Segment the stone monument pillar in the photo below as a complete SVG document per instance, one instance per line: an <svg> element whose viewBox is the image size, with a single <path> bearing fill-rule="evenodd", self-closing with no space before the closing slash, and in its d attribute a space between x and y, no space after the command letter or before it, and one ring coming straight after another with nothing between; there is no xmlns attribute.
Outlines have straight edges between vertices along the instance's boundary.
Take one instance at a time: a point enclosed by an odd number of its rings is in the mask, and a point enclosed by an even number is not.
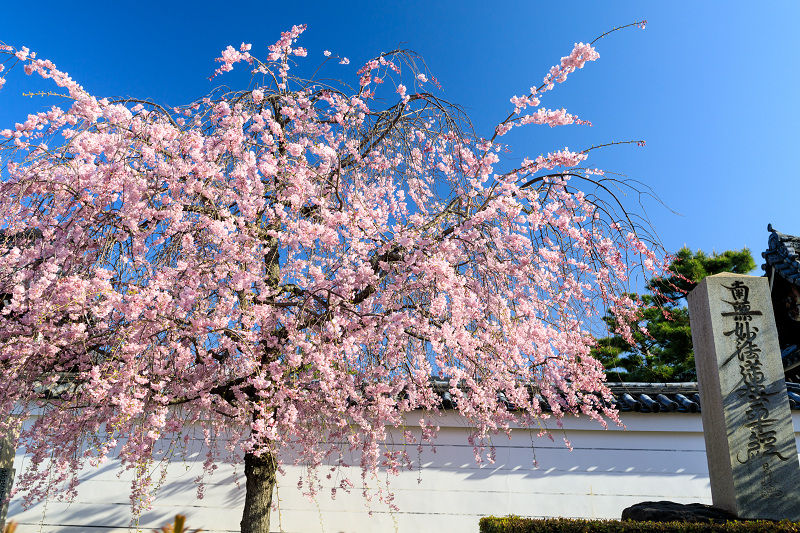
<svg viewBox="0 0 800 533"><path fill-rule="evenodd" d="M5 501L9 495L13 484L15 472L13 466L15 454L15 450L10 439L5 437L0 439L0 530L4 527L9 506Z"/></svg>
<svg viewBox="0 0 800 533"><path fill-rule="evenodd" d="M714 507L729 511L742 519L764 519L800 521L800 468L767 278L730 274L720 274L705 278L690 294L688 299L700 397L702 402L702 418Z"/></svg>

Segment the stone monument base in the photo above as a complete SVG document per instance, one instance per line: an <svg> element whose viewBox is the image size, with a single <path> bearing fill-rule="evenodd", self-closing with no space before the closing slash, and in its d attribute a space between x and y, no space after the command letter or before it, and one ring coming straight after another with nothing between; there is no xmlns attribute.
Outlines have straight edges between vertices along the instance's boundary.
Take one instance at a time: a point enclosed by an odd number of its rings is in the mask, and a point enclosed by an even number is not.
<svg viewBox="0 0 800 533"><path fill-rule="evenodd" d="M636 504L623 510L621 520L664 522L687 522L724 523L738 518L730 512L707 505L697 503L689 504L683 504L668 501L644 502Z"/></svg>

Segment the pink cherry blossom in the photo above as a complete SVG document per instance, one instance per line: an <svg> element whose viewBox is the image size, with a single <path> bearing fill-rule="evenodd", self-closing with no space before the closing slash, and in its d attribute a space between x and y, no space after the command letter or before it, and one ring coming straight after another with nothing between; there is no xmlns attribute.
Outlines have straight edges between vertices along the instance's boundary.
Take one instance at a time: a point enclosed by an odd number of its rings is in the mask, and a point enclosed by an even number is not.
<svg viewBox="0 0 800 533"><path fill-rule="evenodd" d="M512 150L495 139L517 126L585 124L564 110L534 109L551 86L599 56L592 46L578 43L528 96L510 98L513 108L488 139L476 135L459 109L434 94L408 92L426 80L412 54L396 51L379 55L358 71L358 83L300 80L290 73L296 58L308 54L294 43L307 27L295 26L268 48L265 62L254 57L249 44L224 49L214 75L222 75L242 61L265 74L266 86L209 96L173 109L145 102L128 104L94 96L49 61L37 59L27 48L0 47L12 71L15 64L69 92L69 105L33 112L0 130L0 154L7 171L0 182L0 335L2 434L14 434L32 459L16 481L26 504L51 497L59 490L74 499L80 469L117 456L134 475L131 500L135 514L150 505L155 489L147 474L159 453L180 451L185 429L200 425L207 448L206 474L220 461L243 462L249 486L271 495L274 481L258 477L257 471L274 472L288 459L309 467L301 489L312 496L321 489L320 468L332 464L343 490L370 488L369 476L410 467L412 452L433 443L445 391L471 431L467 438L478 461L494 461L491 437L521 427L543 427L568 415L584 415L605 424L618 422L601 366L590 355L597 321L608 308L628 336L642 305L627 296L634 272L660 273L664 259L644 242L624 214L607 209L618 198L597 196L621 185L586 163L590 150L545 150L513 167L498 155ZM248 492L243 521L249 531L268 531L269 505ZM384 447L389 425L409 427L399 452ZM346 478L344 457L353 457L364 473L361 482ZM40 415L29 427L19 425L34 410ZM403 85L400 64L413 74ZM391 503L391 490L383 487L379 495Z"/></svg>

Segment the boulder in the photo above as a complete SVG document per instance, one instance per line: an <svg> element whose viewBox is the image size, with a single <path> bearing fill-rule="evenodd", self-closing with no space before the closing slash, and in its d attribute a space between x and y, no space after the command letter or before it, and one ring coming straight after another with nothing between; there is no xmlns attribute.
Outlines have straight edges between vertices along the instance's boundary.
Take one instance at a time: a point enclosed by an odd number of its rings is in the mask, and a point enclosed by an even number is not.
<svg viewBox="0 0 800 533"><path fill-rule="evenodd" d="M683 504L667 501L645 502L636 504L623 510L621 520L665 522L675 521L680 522L692 522L723 523L730 520L737 520L736 516L730 512L707 505L697 503Z"/></svg>

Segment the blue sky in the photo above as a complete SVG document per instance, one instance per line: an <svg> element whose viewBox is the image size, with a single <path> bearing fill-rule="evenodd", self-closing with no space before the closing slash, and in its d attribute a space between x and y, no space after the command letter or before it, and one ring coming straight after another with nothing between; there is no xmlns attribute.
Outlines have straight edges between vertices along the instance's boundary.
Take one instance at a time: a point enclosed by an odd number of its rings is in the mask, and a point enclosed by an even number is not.
<svg viewBox="0 0 800 533"><path fill-rule="evenodd" d="M478 133L488 135L511 108L509 98L539 84L546 71L579 41L588 42L611 28L647 18L647 29L631 28L603 39L596 45L601 57L545 96L542 106L566 109L593 123L593 127L521 128L504 137L513 150L512 158L538 155L568 146L575 150L606 142L645 139L646 147L619 146L592 153L589 162L607 171L620 173L653 188L667 207L646 198L643 204L666 250L675 251L684 244L707 251L749 247L761 265L769 221L780 231L800 235L800 175L793 160L800 152L800 106L797 95L800 85L800 2L664 2L529 2L421 1L392 2L294 1L183 2L142 0L134 3L102 1L15 3L4 6L0 26L0 41L19 47L23 45L52 60L96 96L137 96L172 105L184 104L204 95L219 84L243 80L234 76L207 80L217 65L213 60L228 44L253 43L253 55L267 56L266 47L294 24L309 24L299 43L310 51L303 64L317 67L326 49L352 60L349 66L332 65L325 74L355 80L355 72L365 60L399 45L419 52L443 87L444 97L467 108ZM0 94L0 129L12 126L44 102L20 96L28 87L21 71L15 71ZM625 202L636 208L639 199L629 196Z"/></svg>

